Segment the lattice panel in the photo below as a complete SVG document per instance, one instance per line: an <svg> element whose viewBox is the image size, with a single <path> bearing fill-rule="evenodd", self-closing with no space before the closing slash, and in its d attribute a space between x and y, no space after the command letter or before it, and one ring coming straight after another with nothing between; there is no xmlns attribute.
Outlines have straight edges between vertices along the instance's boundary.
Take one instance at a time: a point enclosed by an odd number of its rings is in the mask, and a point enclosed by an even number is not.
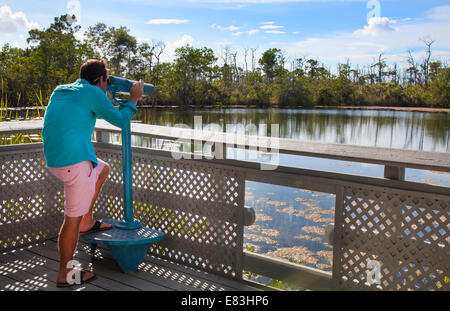
<svg viewBox="0 0 450 311"><path fill-rule="evenodd" d="M343 191L343 206L337 210L336 223L342 224L337 230L336 244L334 250L333 277L336 285L343 289L420 290L450 290L450 284L450 227L450 201L442 196L438 197L431 195L417 192L388 190L384 188L372 188L344 186Z"/></svg>
<svg viewBox="0 0 450 311"><path fill-rule="evenodd" d="M57 236L63 218L64 208L64 193L63 184L46 170L42 147L31 150L26 149L19 152L13 152L9 146L6 152L4 147L0 151L0 250L4 250L24 246Z"/></svg>
<svg viewBox="0 0 450 311"><path fill-rule="evenodd" d="M243 175L232 170L210 165L170 159L154 159L151 155L133 152L133 183L134 217L147 227L164 232L165 236L164 240L152 246L149 253L180 263L231 277L241 278L242 267L244 192L245 180ZM123 215L121 154L119 150L103 150L97 150L97 155L112 166L112 176L104 186L96 208L98 216L122 219Z"/></svg>

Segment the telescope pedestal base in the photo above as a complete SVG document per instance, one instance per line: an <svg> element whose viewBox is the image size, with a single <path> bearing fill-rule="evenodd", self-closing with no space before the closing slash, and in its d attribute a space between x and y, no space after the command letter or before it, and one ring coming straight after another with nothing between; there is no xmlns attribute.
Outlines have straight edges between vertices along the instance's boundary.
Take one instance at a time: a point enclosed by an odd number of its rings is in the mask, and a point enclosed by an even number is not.
<svg viewBox="0 0 450 311"><path fill-rule="evenodd" d="M121 229L115 226L116 223L123 223L119 221L108 219L101 219L104 222L113 224L113 228L108 230L93 233L86 235L80 236L80 239L91 244L91 255L93 259L97 245L107 245L114 258L123 272L132 271L136 271L139 265L143 260L151 244L159 241L163 239L164 233L144 227L136 229Z"/></svg>

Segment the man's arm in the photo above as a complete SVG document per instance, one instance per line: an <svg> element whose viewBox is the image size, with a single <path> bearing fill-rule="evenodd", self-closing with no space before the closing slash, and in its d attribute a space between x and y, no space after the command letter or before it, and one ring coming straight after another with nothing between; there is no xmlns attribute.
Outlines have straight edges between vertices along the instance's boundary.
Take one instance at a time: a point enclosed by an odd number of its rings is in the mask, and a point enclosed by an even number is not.
<svg viewBox="0 0 450 311"><path fill-rule="evenodd" d="M133 85L130 91L130 100L124 104L121 105L120 111L116 109L112 102L104 92L99 88L94 92L95 94L92 99L92 108L98 117L102 118L108 122L122 129L128 124L133 117L137 110L136 106L138 99L142 96L143 92L143 82L141 81Z"/></svg>

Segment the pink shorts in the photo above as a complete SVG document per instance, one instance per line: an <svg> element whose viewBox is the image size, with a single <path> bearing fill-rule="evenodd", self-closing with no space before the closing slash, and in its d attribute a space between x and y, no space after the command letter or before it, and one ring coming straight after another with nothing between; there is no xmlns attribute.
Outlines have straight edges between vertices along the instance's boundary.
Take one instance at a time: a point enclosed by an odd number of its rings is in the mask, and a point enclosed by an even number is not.
<svg viewBox="0 0 450 311"><path fill-rule="evenodd" d="M65 201L64 203L65 215L71 217L77 217L82 216L88 213L95 193L95 186L101 172L105 166L105 162L97 158L98 164L94 169L91 161L84 161L65 167L58 168L48 167L49 171L60 180L64 182L64 189Z"/></svg>

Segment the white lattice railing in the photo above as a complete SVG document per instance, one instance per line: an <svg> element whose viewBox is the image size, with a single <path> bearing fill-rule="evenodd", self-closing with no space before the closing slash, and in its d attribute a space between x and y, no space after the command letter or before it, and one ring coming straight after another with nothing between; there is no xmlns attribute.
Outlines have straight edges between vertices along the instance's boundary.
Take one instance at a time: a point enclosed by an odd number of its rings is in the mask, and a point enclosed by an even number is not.
<svg viewBox="0 0 450 311"><path fill-rule="evenodd" d="M450 155L442 153L420 152L328 144L306 144L290 140L278 139L277 144L279 153L285 153L385 165L385 179L281 166L271 171L261 171L258 163L226 159L174 160L172 152L137 147L133 148L134 163L133 172L135 200L135 213L143 223L165 232L170 239L150 250L156 255L199 268L232 277L240 278L242 269L312 289L448 290L450 273L449 220L450 190L445 187L402 181L405 167L450 172ZM333 273L298 265L242 250L243 225L252 223L246 220L243 197L247 180L336 194L335 223L333 234ZM57 184L46 172L39 144L0 147L1 180L0 248L15 247L56 236L62 210L62 195ZM96 151L113 163L113 173L101 196L99 207L106 216L120 218L121 195L120 152L118 146L109 144L108 132L119 133L118 129L98 121ZM198 141L251 149L253 140L246 137L212 136L200 131L175 129L138 124L132 124L132 134L157 139L175 140L194 136ZM43 121L0 124L0 134L40 131ZM271 138L265 138L264 146L271 146Z"/></svg>

